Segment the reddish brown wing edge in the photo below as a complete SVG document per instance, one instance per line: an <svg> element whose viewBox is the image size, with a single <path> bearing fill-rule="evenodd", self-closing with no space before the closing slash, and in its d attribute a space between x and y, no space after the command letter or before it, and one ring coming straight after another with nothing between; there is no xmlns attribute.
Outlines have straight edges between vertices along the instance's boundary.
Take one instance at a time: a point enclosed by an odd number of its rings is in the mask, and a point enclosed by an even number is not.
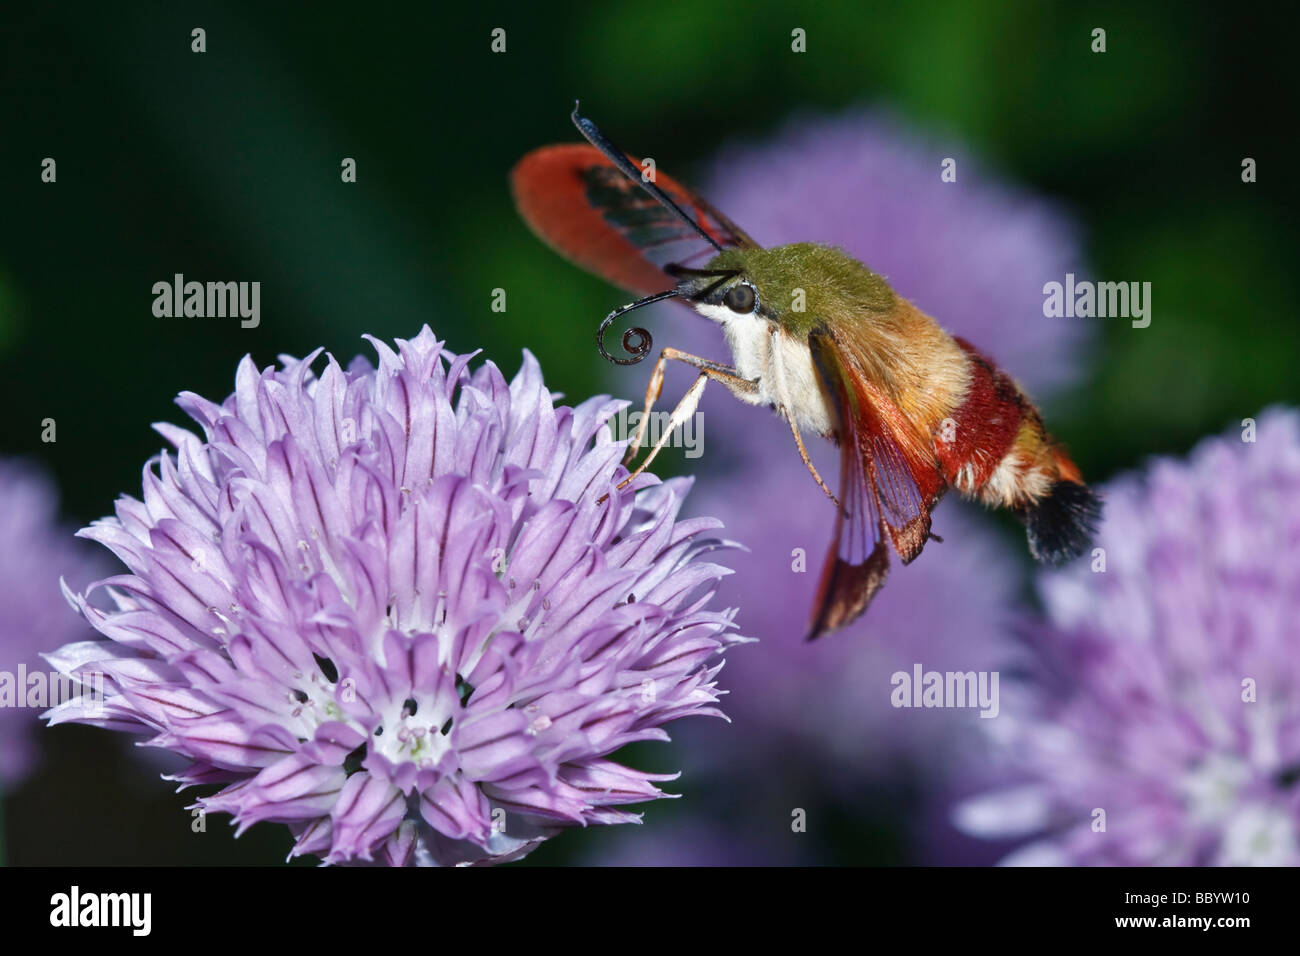
<svg viewBox="0 0 1300 956"><path fill-rule="evenodd" d="M860 617L883 585L889 570L888 547L880 531L879 506L872 510L866 497L875 493L861 472L861 460L853 447L856 443L846 438L841 445L841 507L837 508L833 536L821 574L806 637L809 641L846 625ZM863 562L855 563L841 556L846 513L859 524L855 532L874 542L874 546Z"/></svg>
<svg viewBox="0 0 1300 956"><path fill-rule="evenodd" d="M918 557L930 535L930 508L943 490L936 468L906 453L894 430L907 427L901 411L847 359L830 330L821 325L808 336L815 366L837 401L841 458L841 508L837 512L833 536L814 602L807 639L811 640L860 618L884 583L889 567L887 538L905 565ZM845 510L858 524L864 548L869 539L875 545L861 562L843 558Z"/></svg>
<svg viewBox="0 0 1300 956"><path fill-rule="evenodd" d="M598 149L588 144L563 144L542 147L525 155L511 171L510 180L516 206L531 229L554 250L580 266L625 289L645 295L665 291L675 284L642 250L606 221L601 210L588 202L583 173L594 166L617 168ZM656 172L655 183L666 192L721 246L754 246L753 241L738 227L701 198L664 173ZM628 181L629 188L640 191L636 184ZM650 195L645 195L646 202L656 202ZM683 238L691 238L691 232L683 232Z"/></svg>

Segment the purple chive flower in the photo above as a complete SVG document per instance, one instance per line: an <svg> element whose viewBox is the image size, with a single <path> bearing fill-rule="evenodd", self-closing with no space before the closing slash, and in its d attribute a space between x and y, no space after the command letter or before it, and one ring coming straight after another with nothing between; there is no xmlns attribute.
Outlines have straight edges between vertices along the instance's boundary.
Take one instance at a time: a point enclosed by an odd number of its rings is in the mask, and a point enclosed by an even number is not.
<svg viewBox="0 0 1300 956"><path fill-rule="evenodd" d="M925 785L913 804L931 862L973 862L959 833L941 839L922 802L932 795L943 818L941 793L973 787L984 773L978 725L992 722L970 711L895 709L890 704L891 675L919 664L938 671L999 670L1015 660L1007 636L1026 555L1022 543L989 536L976 512L951 497L934 514L935 542L908 568L895 561L887 584L862 620L809 646L802 639L833 522L833 509L807 473L785 422L710 385L702 405L704 465L692 504L718 517L751 551L736 558L719 595L734 603L744 596L742 626L762 643L730 660L727 686L741 690L729 703L735 734L724 742L703 728L697 734L700 766L730 768L733 788L745 775L787 809L763 808L761 821L730 812L709 825L734 837L736 861L750 858L755 835L773 827L772 862L817 862L815 826L803 840L789 841L789 807L806 806L815 794L859 806L864 787L889 783L907 762ZM931 314L950 332L969 338L1041 399L1074 380L1086 361L1080 353L1091 331L1084 323L1043 317L1043 283L1086 273L1074 225L1055 207L984 173L963 145L925 137L886 113L858 111L839 118L794 120L769 143L724 149L703 194L765 246L805 239L838 245L887 277L897 292ZM654 326L657 340L706 357L730 360L717 326L664 306ZM814 436L809 447L823 476L838 477L838 451ZM806 769L774 780L769 768L796 754ZM682 393L694 375L679 369L664 390L664 402ZM957 158L957 183L941 181L941 160ZM641 843L640 835L629 833L602 842ZM796 547L806 556L803 572L794 570ZM621 386L634 394L643 377Z"/></svg>
<svg viewBox="0 0 1300 956"><path fill-rule="evenodd" d="M0 790L15 788L34 767L38 756L34 741L40 710L49 703L49 671L39 654L90 633L84 622L69 614L58 598L61 574L84 584L102 574L102 564L60 526L57 516L57 495L52 481L34 466L11 460L0 460L0 577L6 582L0 605L0 727Z"/></svg>
<svg viewBox="0 0 1300 956"><path fill-rule="evenodd" d="M378 369L359 357L346 371L330 357L318 378L310 368L321 352L260 372L248 357L239 366L234 395L219 405L187 392L177 402L203 429L205 440L170 424L155 427L176 448L145 467L143 501L121 498L115 513L82 533L110 547L131 572L103 581L117 608L106 613L73 596L104 639L69 645L49 658L64 672L106 674L103 713L52 710L51 723L68 719L154 735L147 743L182 754L191 764L172 778L182 785L223 785L196 806L232 815L240 832L261 820L288 824L297 840L290 855L315 854L327 862L460 863L518 858L564 826L636 822L621 806L664 796L655 783L672 777L622 767L608 755L629 742L668 739L662 725L679 717L717 714L716 653L740 639L730 633L732 614L705 607L724 569L703 558L724 543L708 535L716 520L676 520L690 482L644 477L620 492L622 449L602 426L623 403L601 397L557 410L531 354L510 384L490 362L468 371L469 356L450 355L427 328L395 351L377 340Z"/></svg>
<svg viewBox="0 0 1300 956"><path fill-rule="evenodd" d="M1094 561L1042 576L1039 587L1047 617L1030 634L1040 663L1038 679L992 724L1020 783L959 805L955 818L968 832L991 837L1036 837L1006 859L1006 863L1134 865L1300 865L1300 520L1300 412L1276 409L1260 414L1252 443L1244 428L1201 443L1187 461L1159 460L1142 474L1114 481L1105 490L1107 509Z"/></svg>

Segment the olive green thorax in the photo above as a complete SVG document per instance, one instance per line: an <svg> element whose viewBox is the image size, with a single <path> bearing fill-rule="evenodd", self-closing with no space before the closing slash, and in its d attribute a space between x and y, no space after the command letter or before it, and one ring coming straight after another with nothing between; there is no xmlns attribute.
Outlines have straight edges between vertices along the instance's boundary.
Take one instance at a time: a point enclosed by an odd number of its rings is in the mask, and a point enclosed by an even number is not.
<svg viewBox="0 0 1300 956"><path fill-rule="evenodd" d="M827 322L833 327L839 322L890 311L895 302L895 293L884 279L838 248L814 243L795 243L771 248L733 248L725 250L709 262L708 269L735 269L756 288L761 311L778 321L788 331L805 337L818 323Z"/></svg>

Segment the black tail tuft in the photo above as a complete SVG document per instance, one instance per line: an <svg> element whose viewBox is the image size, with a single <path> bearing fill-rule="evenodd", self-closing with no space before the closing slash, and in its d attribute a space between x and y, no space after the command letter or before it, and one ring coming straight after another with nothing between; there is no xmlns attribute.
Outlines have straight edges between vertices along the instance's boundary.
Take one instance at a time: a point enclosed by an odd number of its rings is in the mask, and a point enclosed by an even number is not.
<svg viewBox="0 0 1300 956"><path fill-rule="evenodd" d="M1084 485L1072 481L1058 480L1053 485L1049 494L1036 504L1025 509L1022 515L1026 525L1029 547L1034 558L1041 562L1059 565L1079 556L1091 546L1102 512L1102 504L1099 496Z"/></svg>

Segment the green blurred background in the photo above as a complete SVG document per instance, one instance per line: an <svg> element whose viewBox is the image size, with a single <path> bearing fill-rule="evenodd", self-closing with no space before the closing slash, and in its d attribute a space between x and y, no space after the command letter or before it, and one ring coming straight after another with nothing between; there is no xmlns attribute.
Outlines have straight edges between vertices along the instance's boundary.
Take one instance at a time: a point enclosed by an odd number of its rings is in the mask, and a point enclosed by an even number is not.
<svg viewBox="0 0 1300 956"><path fill-rule="evenodd" d="M838 3L791 10L762 0L571 5L193 4L7 4L0 16L0 222L0 452L41 460L60 481L67 520L81 524L108 512L118 493L138 493L141 464L163 444L148 423L183 419L171 400L183 388L217 399L230 393L236 361L250 351L261 365L323 345L343 358L364 350L359 335L410 336L426 321L457 350L481 347L511 374L525 345L537 354L551 387L573 397L627 388L593 353L592 328L619 296L546 250L513 214L505 174L520 154L542 143L575 139L567 115L576 96L616 139L687 181L724 142L764 136L794 112L886 104L917 124L957 133L1003 175L1060 201L1080 219L1096 275L1153 282L1156 318L1139 334L1122 322L1098 322L1101 343L1080 395L1062 404L1053 426L1099 479L1159 452L1176 452L1273 402L1300 403L1293 167L1296 77L1293 30L1233 4L1228 13L1186 4L996 2ZM281 859L290 842L282 827L259 826L236 843L218 818L195 839L180 797L135 764L117 736L76 726L50 732L44 767L5 803L9 863L263 863ZM195 278L262 281L262 325L245 331L236 320L153 318L151 286L178 271ZM538 851L532 862L563 862L595 836L577 832ZM672 768L670 748L658 748L640 765ZM792 28L807 30L808 53L790 54ZM340 183L342 158L357 159L358 183ZM1105 56L1090 53L1090 30L1107 29ZM39 182L45 156L57 159L57 185ZM1241 159L1256 158L1259 182L1242 184ZM207 30L207 53L191 53L191 28ZM40 422L56 419L58 443L42 444ZM491 30L507 30L507 53L491 53ZM508 312L490 311L495 287L508 290Z"/></svg>

